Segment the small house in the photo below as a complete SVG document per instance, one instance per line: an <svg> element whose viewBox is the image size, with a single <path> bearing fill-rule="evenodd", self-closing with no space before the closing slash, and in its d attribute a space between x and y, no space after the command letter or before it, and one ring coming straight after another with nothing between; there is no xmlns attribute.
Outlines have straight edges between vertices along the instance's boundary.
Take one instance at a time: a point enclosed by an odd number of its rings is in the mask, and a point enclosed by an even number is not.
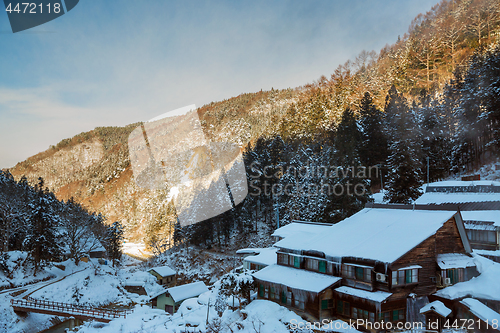
<svg viewBox="0 0 500 333"><path fill-rule="evenodd" d="M152 303L152 307L163 310L171 314L175 313L183 301L190 298L197 297L203 293L208 291L207 286L202 282L196 282L187 284L174 287L168 288L157 294L151 298Z"/></svg>
<svg viewBox="0 0 500 333"><path fill-rule="evenodd" d="M259 270L270 265L276 264L276 254L277 248L272 247L270 248L255 248L239 249L236 253L244 256L243 265L245 269L254 270L258 271Z"/></svg>
<svg viewBox="0 0 500 333"><path fill-rule="evenodd" d="M446 325L448 320L449 324L449 318L453 311L447 307L440 301L435 301L426 305L420 309L420 313L425 316L425 320L426 328L441 332Z"/></svg>
<svg viewBox="0 0 500 333"><path fill-rule="evenodd" d="M172 287L176 285L176 271L175 271L171 268L167 266L160 266L149 269L148 272L149 273L156 277L157 279L158 284L163 285L168 287Z"/></svg>

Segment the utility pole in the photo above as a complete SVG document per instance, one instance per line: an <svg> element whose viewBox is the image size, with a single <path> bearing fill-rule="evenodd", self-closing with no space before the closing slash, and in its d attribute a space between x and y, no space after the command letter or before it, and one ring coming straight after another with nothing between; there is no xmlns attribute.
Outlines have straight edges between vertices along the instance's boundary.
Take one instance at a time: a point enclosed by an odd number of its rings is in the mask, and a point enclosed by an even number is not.
<svg viewBox="0 0 500 333"><path fill-rule="evenodd" d="M430 157L428 156L426 157L427 163L427 184L429 184L429 163Z"/></svg>
<svg viewBox="0 0 500 333"><path fill-rule="evenodd" d="M208 326L209 318L209 312L210 302L210 298L208 299L207 308L207 316L206 323Z"/></svg>

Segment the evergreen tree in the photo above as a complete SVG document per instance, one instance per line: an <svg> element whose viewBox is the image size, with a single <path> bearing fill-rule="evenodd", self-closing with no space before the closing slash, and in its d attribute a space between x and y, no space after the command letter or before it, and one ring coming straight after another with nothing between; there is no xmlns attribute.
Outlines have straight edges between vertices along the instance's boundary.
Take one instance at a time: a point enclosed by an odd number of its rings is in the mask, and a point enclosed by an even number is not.
<svg viewBox="0 0 500 333"><path fill-rule="evenodd" d="M336 155L336 159L341 167L348 167L356 165L359 163L358 149L361 137L361 134L358 127L354 113L349 107L342 113L342 119L337 129L335 141Z"/></svg>
<svg viewBox="0 0 500 333"><path fill-rule="evenodd" d="M390 154L387 165L388 167L387 181L384 185L387 190L383 199L393 203L409 203L419 197L422 194L419 188L422 184L422 174L420 157L417 125L415 120L415 116L410 110L404 97L397 92L393 85L386 99L386 130L391 135Z"/></svg>
<svg viewBox="0 0 500 333"><path fill-rule="evenodd" d="M107 235L106 239L105 246L107 252L108 258L112 260L114 267L118 266L120 260L122 255L123 232L123 228L122 224L118 221L117 221L107 228Z"/></svg>
<svg viewBox="0 0 500 333"><path fill-rule="evenodd" d="M368 168L378 165L382 166L386 161L389 155L387 137L384 131L383 118L383 113L379 110L378 110L373 102L369 92L366 92L360 103L359 115L360 113L361 142L359 146L359 153L360 161L363 166ZM371 174L370 185L381 184L381 178L380 173L376 174Z"/></svg>
<svg viewBox="0 0 500 333"><path fill-rule="evenodd" d="M30 218L31 222L28 228L27 235L23 243L23 248L29 252L29 260L33 265L35 275L51 261L58 260L61 254L60 237L57 228L60 222L60 217L54 212L53 207L54 202L53 198L43 191L43 180L40 180L36 196L29 204L31 214Z"/></svg>
<svg viewBox="0 0 500 333"><path fill-rule="evenodd" d="M445 178L449 173L451 166L451 143L449 129L450 122L447 117L444 105L437 100L433 101L431 99L425 91L423 91L417 109L419 115L421 142L422 157L421 162L425 166L427 162L427 158L429 158L429 179L431 182ZM428 170L423 170L425 175Z"/></svg>

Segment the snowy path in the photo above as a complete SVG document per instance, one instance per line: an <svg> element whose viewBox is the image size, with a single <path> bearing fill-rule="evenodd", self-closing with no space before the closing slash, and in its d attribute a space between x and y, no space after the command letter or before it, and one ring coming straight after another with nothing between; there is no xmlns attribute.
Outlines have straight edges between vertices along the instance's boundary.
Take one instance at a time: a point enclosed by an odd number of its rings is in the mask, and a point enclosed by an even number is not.
<svg viewBox="0 0 500 333"><path fill-rule="evenodd" d="M83 269L76 271L70 273L65 275L60 276L56 276L56 278L45 281L43 281L36 283L23 286L9 289L7 289L0 291L0 295L2 294L13 293L17 291L27 290L25 292L17 296L22 298L26 297L39 290L45 287L54 283L56 283L64 279L69 276L82 271L86 269L87 268L83 268Z"/></svg>

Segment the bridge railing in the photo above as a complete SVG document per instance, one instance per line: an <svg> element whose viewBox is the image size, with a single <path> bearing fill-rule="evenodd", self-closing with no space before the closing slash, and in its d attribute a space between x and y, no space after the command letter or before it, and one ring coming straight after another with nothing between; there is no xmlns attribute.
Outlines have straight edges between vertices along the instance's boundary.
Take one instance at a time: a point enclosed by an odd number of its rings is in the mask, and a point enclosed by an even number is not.
<svg viewBox="0 0 500 333"><path fill-rule="evenodd" d="M120 318L126 318L126 315L133 312L130 310L119 310L98 308L94 308L82 305L58 302L34 299L32 297L27 299L11 299L11 304L13 307L17 307L29 309L36 309L51 310L55 312L87 316L91 317L107 319Z"/></svg>

